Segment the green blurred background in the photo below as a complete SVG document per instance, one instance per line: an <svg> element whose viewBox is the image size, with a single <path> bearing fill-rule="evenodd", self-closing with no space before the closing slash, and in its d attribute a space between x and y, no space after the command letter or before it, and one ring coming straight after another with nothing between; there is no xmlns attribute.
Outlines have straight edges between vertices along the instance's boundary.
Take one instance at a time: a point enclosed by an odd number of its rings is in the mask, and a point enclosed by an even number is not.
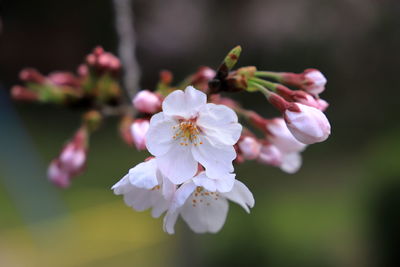
<svg viewBox="0 0 400 267"><path fill-rule="evenodd" d="M73 70L96 44L115 52L118 44L114 26L114 15L111 1L46 0L1 2L0 82L2 87L0 96L0 266L218 266L329 267L400 266L397 260L400 244L400 128L399 117L400 5L399 0L300 0L196 1L178 0L134 1L135 27L137 34L137 54L142 72L141 87L153 89L156 84L160 68L174 71L177 82L202 64L216 67L228 50L239 43L244 49L238 65L256 65L259 69L300 72L307 67L319 68L328 78L327 91L321 96L331 104L327 112L332 126L332 134L327 142L309 147L304 154L304 166L297 174L289 175L270 167L249 162L237 167L237 177L245 182L254 194L257 203L249 216L232 203L225 226L220 233L213 235L194 235L179 221L176 235L169 236L161 231L162 219L152 219L148 212L134 212L125 206L121 198L112 194L110 188L131 167L147 157L122 144L117 132L117 120L109 119L91 140L87 172L75 179L70 190L59 190L46 181L46 166L79 125L80 110L64 110L58 107L13 103L7 94L10 87L18 82L18 72L25 67L34 67L45 73L55 70ZM239 94L235 97L246 106L269 116L276 115L263 98L255 95Z"/></svg>

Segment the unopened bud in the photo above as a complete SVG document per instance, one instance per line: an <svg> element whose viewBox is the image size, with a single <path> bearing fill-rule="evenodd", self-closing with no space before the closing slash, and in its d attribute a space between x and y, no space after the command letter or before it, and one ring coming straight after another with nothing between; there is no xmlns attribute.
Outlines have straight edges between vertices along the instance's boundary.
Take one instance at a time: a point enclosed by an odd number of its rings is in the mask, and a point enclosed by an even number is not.
<svg viewBox="0 0 400 267"><path fill-rule="evenodd" d="M162 101L160 96L148 90L143 90L136 94L136 95L133 100L133 104L136 109L140 112L144 113L153 114L160 111L161 109L161 103Z"/></svg>
<svg viewBox="0 0 400 267"><path fill-rule="evenodd" d="M16 85L18 86L13 86L11 90L11 95L13 99L23 101L38 101L39 99L38 95L36 92L28 90L27 88L20 86Z"/></svg>
<svg viewBox="0 0 400 267"><path fill-rule="evenodd" d="M257 140L256 138L249 136L244 136L238 143L238 145L240 149L241 153L245 159L251 160L255 159L259 156L261 147L261 145Z"/></svg>
<svg viewBox="0 0 400 267"><path fill-rule="evenodd" d="M316 108L308 106L301 104L295 103L297 109L287 109L284 113L284 117L288 128L295 138L301 142L305 144L311 144L325 141L329 137L331 128L328 120L322 111Z"/></svg>
<svg viewBox="0 0 400 267"><path fill-rule="evenodd" d="M23 69L20 73L19 76L22 81L36 83L41 84L45 82L45 77L36 70L32 68L25 68L27 69Z"/></svg>

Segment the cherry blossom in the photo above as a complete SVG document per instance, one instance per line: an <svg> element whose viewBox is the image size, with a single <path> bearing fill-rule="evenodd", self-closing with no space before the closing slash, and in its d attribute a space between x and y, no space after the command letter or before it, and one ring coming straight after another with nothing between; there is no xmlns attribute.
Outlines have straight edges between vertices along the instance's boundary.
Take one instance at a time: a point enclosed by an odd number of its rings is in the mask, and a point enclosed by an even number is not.
<svg viewBox="0 0 400 267"><path fill-rule="evenodd" d="M232 163L236 156L233 146L239 139L242 127L238 122L237 116L235 112L226 106L207 103L207 98L204 93L188 85L185 91L177 90L168 95L165 99L162 106L163 111L154 115L150 121L150 126L146 138L146 145L149 152L155 156L159 167L162 173L170 179L173 183L178 184L182 183L195 175L198 168L198 163L205 167L206 174L212 177L223 176L234 171Z"/></svg>
<svg viewBox="0 0 400 267"><path fill-rule="evenodd" d="M211 179L203 172L181 186L175 193L170 206L164 218L164 231L170 234L174 234L174 226L180 214L183 219L194 232L199 233L207 233L205 232L216 233L221 229L225 222L229 207L228 200L237 203L249 213L255 202L252 194L248 188L241 182L234 179L234 175L228 176L223 179ZM226 190L231 187L229 191Z"/></svg>
<svg viewBox="0 0 400 267"><path fill-rule="evenodd" d="M112 189L116 195L123 195L125 203L129 206L138 211L143 211L152 208L151 215L156 218L168 209L172 197L175 191L176 186L163 176L157 167L156 160L151 158L150 160L139 164L133 168L129 170L129 173L125 175L122 179L113 186Z"/></svg>

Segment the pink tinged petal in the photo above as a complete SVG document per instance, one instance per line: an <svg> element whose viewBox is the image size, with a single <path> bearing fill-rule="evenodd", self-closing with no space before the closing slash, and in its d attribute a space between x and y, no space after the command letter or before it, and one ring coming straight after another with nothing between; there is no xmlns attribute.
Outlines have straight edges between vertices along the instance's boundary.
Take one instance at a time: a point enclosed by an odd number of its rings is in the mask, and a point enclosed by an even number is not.
<svg viewBox="0 0 400 267"><path fill-rule="evenodd" d="M331 128L329 122L324 113L319 110L315 108L300 104L296 104L300 111L295 111L285 110L285 120L288 128L295 138L301 142L305 144L311 144L325 141L329 137Z"/></svg>
<svg viewBox="0 0 400 267"><path fill-rule="evenodd" d="M227 174L223 177L219 177L216 179L209 178L205 173L206 172L203 172L193 178L193 182L198 186L204 187L207 191L214 192L216 191L221 192L226 192L230 191L233 187L235 179L235 174Z"/></svg>
<svg viewBox="0 0 400 267"><path fill-rule="evenodd" d="M238 119L236 113L231 109L226 106L222 105L218 105L209 103L202 108L199 113L199 116L197 120L197 124L205 134L209 137L211 142L216 144L229 145L234 145L238 140L240 136L242 130L242 126L238 123Z"/></svg>
<svg viewBox="0 0 400 267"><path fill-rule="evenodd" d="M283 118L274 118L271 122L267 124L267 131L271 134L267 135L268 140L280 150L284 153L297 152L305 150L306 145L298 141L289 130Z"/></svg>
<svg viewBox="0 0 400 267"><path fill-rule="evenodd" d="M163 155L156 157L158 167L162 174L170 179L171 183L180 184L192 178L196 173L198 168L198 164L193 157L189 146L180 145L177 141L172 149L170 149L169 152Z"/></svg>
<svg viewBox="0 0 400 267"><path fill-rule="evenodd" d="M231 201L232 201L238 204L249 213L250 212L249 208L251 208L254 206L255 202L254 198L252 194L248 188L241 182L237 180L236 179L233 188L230 192L224 193L222 195Z"/></svg>
<svg viewBox="0 0 400 267"><path fill-rule="evenodd" d="M131 132L134 144L138 150L142 150L146 148L146 135L149 128L149 121L147 120L143 120L139 119L134 121L131 126Z"/></svg>
<svg viewBox="0 0 400 267"><path fill-rule="evenodd" d="M281 152L276 146L268 144L262 147L260 153L258 160L261 163L274 166L280 166L282 162L282 158L283 156Z"/></svg>
<svg viewBox="0 0 400 267"><path fill-rule="evenodd" d="M318 70L314 69L310 69L305 71L305 73L304 77L305 77L307 82L304 86L305 90L312 94L317 95L321 93L325 90L325 86L327 82L327 80L323 74Z"/></svg>
<svg viewBox="0 0 400 267"><path fill-rule="evenodd" d="M300 153L291 153L283 156L282 161L280 168L284 171L291 174L296 172L300 169L302 162L302 158Z"/></svg>
<svg viewBox="0 0 400 267"><path fill-rule="evenodd" d="M244 138L239 141L238 145L240 149L240 151L245 159L251 160L255 159L259 156L261 148L261 144L256 140L256 138L248 136L245 136Z"/></svg>
<svg viewBox="0 0 400 267"><path fill-rule="evenodd" d="M191 86L188 86L185 91L177 90L169 94L164 100L162 105L163 111L167 116L176 117L180 117L188 119L196 116L199 110L202 106L206 104L207 98L205 94Z"/></svg>
<svg viewBox="0 0 400 267"><path fill-rule="evenodd" d="M236 152L233 146L216 146L211 144L206 137L203 136L201 140L203 143L199 145L192 147L192 152L194 157L199 163L205 167L206 173L208 177L222 177L228 173L232 173L234 169L232 163L232 162L236 157Z"/></svg>
<svg viewBox="0 0 400 267"><path fill-rule="evenodd" d="M156 186L160 184L159 183L157 179L157 164L155 159L151 159L151 160L141 163L137 165L133 168L129 170L129 180L132 185L139 188L150 189L151 189Z"/></svg>
<svg viewBox="0 0 400 267"><path fill-rule="evenodd" d="M150 121L150 125L146 135L146 146L150 153L155 156L159 156L163 155L168 152L171 148L174 141L173 137L175 133L175 129L173 127L178 123L164 116L162 112L157 114L152 117Z"/></svg>
<svg viewBox="0 0 400 267"><path fill-rule="evenodd" d="M181 209L181 215L183 219L188 225L195 233L207 233L205 232L216 233L221 229L225 222L227 215L229 206L228 202L225 198L221 197L217 198L218 199L210 198L209 200L205 199L202 203L197 202L196 204L193 204L194 196L192 195Z"/></svg>

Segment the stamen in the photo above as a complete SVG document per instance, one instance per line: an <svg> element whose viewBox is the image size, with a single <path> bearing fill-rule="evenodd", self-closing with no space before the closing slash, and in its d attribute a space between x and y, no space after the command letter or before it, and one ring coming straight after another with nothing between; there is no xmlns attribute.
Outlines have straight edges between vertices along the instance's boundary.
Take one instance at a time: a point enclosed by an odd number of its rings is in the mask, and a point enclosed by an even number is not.
<svg viewBox="0 0 400 267"><path fill-rule="evenodd" d="M191 144L195 146L203 144L204 143L199 140L200 135L199 137L200 132L195 123L196 122L190 121L184 121L172 127L175 132L175 133L172 138L175 140L180 140L180 145L183 146L187 146Z"/></svg>

